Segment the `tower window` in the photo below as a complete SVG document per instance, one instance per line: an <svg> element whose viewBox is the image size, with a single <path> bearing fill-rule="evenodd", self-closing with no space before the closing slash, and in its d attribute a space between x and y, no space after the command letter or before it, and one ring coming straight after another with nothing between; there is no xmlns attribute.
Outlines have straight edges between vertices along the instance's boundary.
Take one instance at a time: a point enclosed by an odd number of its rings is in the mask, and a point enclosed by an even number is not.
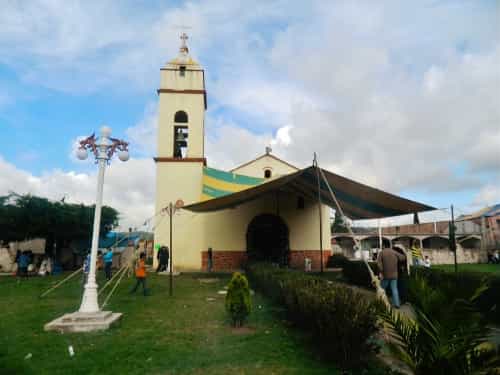
<svg viewBox="0 0 500 375"><path fill-rule="evenodd" d="M264 172L264 177L266 178L270 178L272 175L272 173L270 169L266 169Z"/></svg>
<svg viewBox="0 0 500 375"><path fill-rule="evenodd" d="M185 75L186 67L184 66L180 66L180 70L179 70L181 78L182 77L186 76Z"/></svg>
<svg viewBox="0 0 500 375"><path fill-rule="evenodd" d="M300 196L297 199L297 209L302 210L305 208L305 202L304 197Z"/></svg>
<svg viewBox="0 0 500 375"><path fill-rule="evenodd" d="M174 120L175 123L188 123L188 116L186 112L184 111L179 111L175 113Z"/></svg>
<svg viewBox="0 0 500 375"><path fill-rule="evenodd" d="M174 146L173 148L174 152L173 156L176 158L187 158L188 138L188 126L174 126Z"/></svg>

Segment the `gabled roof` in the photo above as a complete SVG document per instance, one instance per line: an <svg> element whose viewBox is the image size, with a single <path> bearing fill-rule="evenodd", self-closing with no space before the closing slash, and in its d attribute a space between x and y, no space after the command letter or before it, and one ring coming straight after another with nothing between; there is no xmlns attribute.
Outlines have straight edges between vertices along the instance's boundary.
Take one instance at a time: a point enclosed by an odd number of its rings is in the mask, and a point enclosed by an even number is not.
<svg viewBox="0 0 500 375"><path fill-rule="evenodd" d="M406 199L354 181L322 169L329 184L346 216L352 219L368 219L388 217L425 211L436 210L430 206ZM210 212L235 207L239 205L259 198L267 194L278 191L291 192L311 200L318 200L317 168L312 166L245 190L206 201L185 206L184 209L196 212ZM319 189L322 203L336 209L336 206L325 182L321 181Z"/></svg>
<svg viewBox="0 0 500 375"><path fill-rule="evenodd" d="M290 167L296 170L300 170L297 167L277 157L270 153L264 153L264 154L258 157L238 166L230 170L230 172L232 172L236 170L251 164L257 161L266 157L269 157Z"/></svg>

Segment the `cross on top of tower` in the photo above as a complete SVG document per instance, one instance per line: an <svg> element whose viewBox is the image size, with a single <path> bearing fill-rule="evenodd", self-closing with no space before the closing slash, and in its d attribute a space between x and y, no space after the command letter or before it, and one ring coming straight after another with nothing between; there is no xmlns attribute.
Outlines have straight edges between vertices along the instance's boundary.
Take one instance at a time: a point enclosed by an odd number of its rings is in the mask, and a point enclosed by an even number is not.
<svg viewBox="0 0 500 375"><path fill-rule="evenodd" d="M177 66L181 66L190 65L191 67L200 65L190 56L189 49L187 45L187 41L189 38L186 32L182 31L179 36L181 41L179 49L178 55L168 63ZM184 26L178 26L176 28L185 29L189 29L192 27Z"/></svg>
<svg viewBox="0 0 500 375"><path fill-rule="evenodd" d="M182 39L182 44L183 46L186 45L186 40L187 42L188 38L187 34L183 32L180 37L181 41Z"/></svg>
<svg viewBox="0 0 500 375"><path fill-rule="evenodd" d="M180 37L181 41L180 52L183 54L188 54L189 52L187 45L187 42L188 38L187 34L183 32Z"/></svg>

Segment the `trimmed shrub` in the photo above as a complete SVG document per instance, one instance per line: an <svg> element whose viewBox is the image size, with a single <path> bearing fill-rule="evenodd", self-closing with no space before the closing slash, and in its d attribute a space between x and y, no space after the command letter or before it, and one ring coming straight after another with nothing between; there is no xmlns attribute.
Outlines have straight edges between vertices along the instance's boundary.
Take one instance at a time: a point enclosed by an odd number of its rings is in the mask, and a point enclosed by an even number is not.
<svg viewBox="0 0 500 375"><path fill-rule="evenodd" d="M364 261L358 260L360 261L348 261L344 266L342 271L343 273L343 277L351 284L369 288L372 288L371 278L368 270L365 265ZM376 262L368 262L375 275L378 275L379 271L378 267Z"/></svg>
<svg viewBox="0 0 500 375"><path fill-rule="evenodd" d="M346 258L343 254L337 253L332 255L331 255L328 260L326 266L328 268L343 268L345 264L349 261L347 257Z"/></svg>
<svg viewBox="0 0 500 375"><path fill-rule="evenodd" d="M425 279L431 287L437 288L448 296L458 299L470 299L481 285L486 284L489 288L481 294L475 301L476 307L485 317L488 321L499 324L500 322L500 277L494 274L466 271L461 271L457 273L431 268L421 267L411 267L411 274L412 278L419 276Z"/></svg>
<svg viewBox="0 0 500 375"><path fill-rule="evenodd" d="M285 307L289 320L310 333L315 343L326 357L344 368L363 367L370 354L375 351L376 347L371 338L378 331L377 320L377 304L349 287L338 284L333 284L329 281L296 271L277 269L265 264L252 264L247 269L247 273L254 286L281 305Z"/></svg>
<svg viewBox="0 0 500 375"><path fill-rule="evenodd" d="M250 292L247 278L239 272L235 272L229 282L227 294L225 300L225 306L231 317L233 326L242 326L251 310Z"/></svg>

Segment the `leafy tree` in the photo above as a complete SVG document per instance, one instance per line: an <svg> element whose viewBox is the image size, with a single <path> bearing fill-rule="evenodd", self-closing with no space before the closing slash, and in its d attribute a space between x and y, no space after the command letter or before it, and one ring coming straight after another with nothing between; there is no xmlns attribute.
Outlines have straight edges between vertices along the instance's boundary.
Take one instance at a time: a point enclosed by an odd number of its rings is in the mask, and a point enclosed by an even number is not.
<svg viewBox="0 0 500 375"><path fill-rule="evenodd" d="M334 221L331 226L331 232L334 233L347 233L348 229L339 211L335 210L335 214Z"/></svg>
<svg viewBox="0 0 500 375"><path fill-rule="evenodd" d="M93 221L95 206L88 206L81 204L72 204L61 201L51 201L46 198L34 196L29 194L22 195L11 193L5 196L0 196L0 241L19 241L36 238L46 238L46 252L51 253L55 243L57 249L73 241L80 241L88 244L92 235ZM109 231L118 225L118 212L113 208L105 206L102 209L100 231L101 236L105 236Z"/></svg>

